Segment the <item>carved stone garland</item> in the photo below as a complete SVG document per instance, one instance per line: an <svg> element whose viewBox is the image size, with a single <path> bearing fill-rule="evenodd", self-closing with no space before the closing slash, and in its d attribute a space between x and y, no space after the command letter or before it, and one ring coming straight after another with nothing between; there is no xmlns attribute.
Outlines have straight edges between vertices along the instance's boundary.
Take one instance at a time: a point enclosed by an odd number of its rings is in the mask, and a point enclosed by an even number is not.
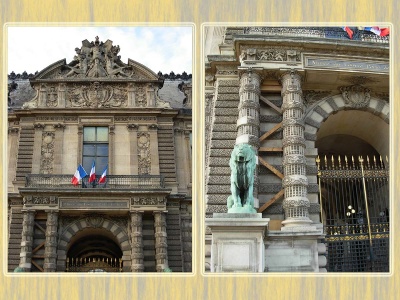
<svg viewBox="0 0 400 300"><path fill-rule="evenodd" d="M43 174L52 174L53 170L54 152L54 145L55 133L53 132L44 131L42 134L42 139L41 156L40 173Z"/></svg>
<svg viewBox="0 0 400 300"><path fill-rule="evenodd" d="M150 174L151 167L150 152L150 134L146 132L139 132L137 136L138 144L138 174L141 175L146 174Z"/></svg>
<svg viewBox="0 0 400 300"><path fill-rule="evenodd" d="M310 204L307 195L307 191L308 181L306 175L306 160L304 152L305 150L304 127L302 120L304 112L304 107L301 86L301 77L297 72L293 71L282 75L282 91L283 103L282 107L283 115L283 160L284 178L282 184L284 188L285 196L283 203L283 208L285 212L285 220L281 223L285 226L282 230L289 230L296 226L306 226L313 222L309 218L309 210Z"/></svg>

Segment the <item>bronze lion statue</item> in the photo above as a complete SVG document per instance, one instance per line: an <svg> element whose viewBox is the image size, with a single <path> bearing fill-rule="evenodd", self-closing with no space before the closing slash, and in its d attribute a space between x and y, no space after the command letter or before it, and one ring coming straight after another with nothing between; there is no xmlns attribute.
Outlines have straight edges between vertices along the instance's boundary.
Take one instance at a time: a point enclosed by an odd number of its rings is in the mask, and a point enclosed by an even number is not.
<svg viewBox="0 0 400 300"><path fill-rule="evenodd" d="M256 165L256 157L254 149L248 144L242 143L235 146L231 154L230 162L231 174L231 197L230 195L227 202L228 209L238 207L246 207L254 208L253 188L254 180L254 173Z"/></svg>

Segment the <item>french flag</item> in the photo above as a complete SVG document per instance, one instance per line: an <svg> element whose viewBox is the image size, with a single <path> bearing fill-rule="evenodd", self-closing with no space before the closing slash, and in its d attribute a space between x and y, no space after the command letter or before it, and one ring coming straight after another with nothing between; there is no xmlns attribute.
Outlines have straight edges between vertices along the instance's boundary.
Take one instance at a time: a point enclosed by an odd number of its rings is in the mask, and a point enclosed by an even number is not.
<svg viewBox="0 0 400 300"><path fill-rule="evenodd" d="M372 32L377 35L380 36L386 36L390 34L390 32L389 28L383 27L364 27L364 30Z"/></svg>
<svg viewBox="0 0 400 300"><path fill-rule="evenodd" d="M72 184L74 185L78 185L80 180L86 176L88 175L82 166L83 165L79 165L71 181Z"/></svg>
<svg viewBox="0 0 400 300"><path fill-rule="evenodd" d="M347 27L342 27L343 30L346 31L350 39L352 39L353 35L353 32L349 27L345 26Z"/></svg>
<svg viewBox="0 0 400 300"><path fill-rule="evenodd" d="M93 160L93 161L90 173L88 182L90 183L95 181L96 176L95 171L95 160Z"/></svg>
<svg viewBox="0 0 400 300"><path fill-rule="evenodd" d="M105 183L106 179L106 175L108 166L106 166L98 182L100 184Z"/></svg>

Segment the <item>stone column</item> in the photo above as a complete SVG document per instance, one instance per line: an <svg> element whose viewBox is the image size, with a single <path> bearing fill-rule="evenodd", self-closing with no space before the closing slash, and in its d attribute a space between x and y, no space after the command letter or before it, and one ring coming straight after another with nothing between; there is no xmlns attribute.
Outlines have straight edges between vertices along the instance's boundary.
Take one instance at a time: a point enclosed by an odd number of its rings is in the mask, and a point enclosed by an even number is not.
<svg viewBox="0 0 400 300"><path fill-rule="evenodd" d="M240 101L238 109L239 110L239 114L237 122L237 133L236 144L246 143L252 146L258 157L258 149L260 144L259 139L260 124L259 117L260 106L259 102L261 77L256 73L250 69L247 69L241 76L239 93ZM254 176L255 176L253 189L254 201L254 206L255 208L259 207L258 194L258 169L256 168Z"/></svg>
<svg viewBox="0 0 400 300"><path fill-rule="evenodd" d="M239 91L240 101L238 109L239 111L239 116L237 122L237 133L236 144L247 143L253 146L256 151L259 147L259 131L260 127L259 114L260 107L259 103L260 87L260 81L261 79L259 75L255 73L250 69L243 73L240 80L240 87Z"/></svg>
<svg viewBox="0 0 400 300"><path fill-rule="evenodd" d="M148 130L150 137L150 153L151 167L150 174L153 175L160 175L159 162L158 143L158 139L157 135L158 125L156 124L150 124L152 125L148 125Z"/></svg>
<svg viewBox="0 0 400 300"><path fill-rule="evenodd" d="M138 175L138 158L137 143L137 139L138 125L136 124L129 124L128 123L127 128L129 130L130 148L130 162L131 170L130 174L133 175Z"/></svg>
<svg viewBox="0 0 400 300"><path fill-rule="evenodd" d="M166 212L160 211L155 211L154 214L155 221L154 224L155 228L155 232L156 264L156 268L157 272L162 272L164 269L169 267L168 264L167 242L166 221Z"/></svg>
<svg viewBox="0 0 400 300"><path fill-rule="evenodd" d="M282 75L282 91L283 103L282 107L283 117L282 125L283 129L283 162L284 176L282 184L284 189L284 194L283 207L285 214L285 219L282 223L283 226L282 231L289 231L309 225L313 222L309 219L309 211L310 203L307 197L307 191L308 181L306 175L306 167L304 129L304 125L303 116L305 108L303 104L303 99L301 85L301 76L297 72L293 70Z"/></svg>
<svg viewBox="0 0 400 300"><path fill-rule="evenodd" d="M46 229L45 253L44 264L44 272L56 272L57 253L58 219L58 211L52 210L46 210L47 214Z"/></svg>
<svg viewBox="0 0 400 300"><path fill-rule="evenodd" d="M22 210L23 214L23 222L21 246L20 258L20 262L19 267L23 268L25 272L30 272L31 270L32 253L33 239L34 218L35 214L35 210Z"/></svg>
<svg viewBox="0 0 400 300"><path fill-rule="evenodd" d="M132 262L131 263L131 272L144 272L144 268L143 237L142 229L143 225L142 221L143 211L133 211L130 213L131 219L131 239L132 243L131 258Z"/></svg>
<svg viewBox="0 0 400 300"><path fill-rule="evenodd" d="M60 83L58 87L58 107L63 108L67 107L66 106L65 100L66 98L66 84L64 83Z"/></svg>

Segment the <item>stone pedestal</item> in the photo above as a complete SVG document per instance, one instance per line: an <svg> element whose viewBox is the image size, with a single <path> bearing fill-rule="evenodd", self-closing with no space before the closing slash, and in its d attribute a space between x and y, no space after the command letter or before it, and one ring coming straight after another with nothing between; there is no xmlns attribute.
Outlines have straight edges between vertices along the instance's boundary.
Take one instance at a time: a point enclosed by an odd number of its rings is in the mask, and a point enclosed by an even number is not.
<svg viewBox="0 0 400 300"><path fill-rule="evenodd" d="M206 224L211 230L212 236L211 259L211 272L264 272L265 265L264 244L264 238L268 225L269 219L263 218L261 213L249 214L251 213L214 213L212 219L207 219Z"/></svg>
<svg viewBox="0 0 400 300"><path fill-rule="evenodd" d="M317 240L322 238L322 232L314 231L294 231L290 232L278 231L269 231L268 234L265 245L266 272L321 272L325 266L326 262L321 261L323 257L319 254L321 251Z"/></svg>

